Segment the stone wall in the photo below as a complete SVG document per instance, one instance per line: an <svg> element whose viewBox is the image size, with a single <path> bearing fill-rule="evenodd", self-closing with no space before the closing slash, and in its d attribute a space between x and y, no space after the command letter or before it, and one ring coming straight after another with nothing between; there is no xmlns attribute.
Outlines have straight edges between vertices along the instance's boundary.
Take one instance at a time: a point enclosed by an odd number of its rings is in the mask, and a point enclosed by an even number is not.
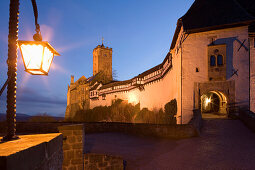
<svg viewBox="0 0 255 170"><path fill-rule="evenodd" d="M195 121L195 125L192 120L191 123L180 125L155 124L133 123L129 123L107 122L100 122L88 123L84 123L84 127L86 134L91 133L115 132L123 133L141 136L149 136L163 138L179 139L199 136L199 132L201 125L202 119L196 118Z"/></svg>
<svg viewBox="0 0 255 170"><path fill-rule="evenodd" d="M86 153L84 158L85 166L85 170L105 169L123 170L124 168L123 158L118 156L114 156L102 154L88 153Z"/></svg>
<svg viewBox="0 0 255 170"><path fill-rule="evenodd" d="M255 132L255 116L254 112L252 112L248 110L240 110L239 117L240 120L248 127L254 132Z"/></svg>
<svg viewBox="0 0 255 170"><path fill-rule="evenodd" d="M68 169L77 170L82 170L84 169L83 158L83 135L84 133L83 128L83 124L79 124L75 125L71 125L63 126L58 127L59 131L59 132L63 134L63 140L64 138L63 145L63 153L64 157L63 164L63 170L70 170Z"/></svg>
<svg viewBox="0 0 255 170"><path fill-rule="evenodd" d="M28 170L32 169L41 170L50 170L48 169L61 170L62 168L63 156L62 143L63 139L61 134L57 133L52 134L48 134L28 135L23 135L19 136L20 139L12 141L5 142L0 144L0 170Z"/></svg>
<svg viewBox="0 0 255 170"><path fill-rule="evenodd" d="M19 134L36 134L53 133L58 133L58 126L67 125L71 124L73 123L63 122L17 122L16 125L16 133ZM6 126L7 128L6 122L0 122L0 134L5 134L6 132Z"/></svg>

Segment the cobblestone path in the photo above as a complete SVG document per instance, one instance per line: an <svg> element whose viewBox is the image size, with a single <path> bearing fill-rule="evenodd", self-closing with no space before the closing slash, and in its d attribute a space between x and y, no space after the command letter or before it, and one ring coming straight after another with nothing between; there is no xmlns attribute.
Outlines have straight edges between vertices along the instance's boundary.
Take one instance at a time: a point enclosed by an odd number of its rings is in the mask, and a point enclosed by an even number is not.
<svg viewBox="0 0 255 170"><path fill-rule="evenodd" d="M85 146L86 152L98 153L102 153L122 156L127 162L127 169L131 170L135 169L148 170L189 169L248 169L255 170L255 134L251 131L238 120L220 119L214 119L212 120L204 120L203 122L204 126L201 133L201 137L179 140L173 140L149 138L139 137L116 133L87 134L85 138Z"/></svg>

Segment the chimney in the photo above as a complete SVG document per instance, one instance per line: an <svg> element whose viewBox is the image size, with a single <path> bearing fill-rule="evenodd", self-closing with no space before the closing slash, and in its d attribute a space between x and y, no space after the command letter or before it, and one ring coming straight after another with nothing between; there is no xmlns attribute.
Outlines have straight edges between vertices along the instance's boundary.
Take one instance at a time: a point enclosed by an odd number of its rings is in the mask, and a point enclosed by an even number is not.
<svg viewBox="0 0 255 170"><path fill-rule="evenodd" d="M74 75L71 75L71 84L74 83Z"/></svg>

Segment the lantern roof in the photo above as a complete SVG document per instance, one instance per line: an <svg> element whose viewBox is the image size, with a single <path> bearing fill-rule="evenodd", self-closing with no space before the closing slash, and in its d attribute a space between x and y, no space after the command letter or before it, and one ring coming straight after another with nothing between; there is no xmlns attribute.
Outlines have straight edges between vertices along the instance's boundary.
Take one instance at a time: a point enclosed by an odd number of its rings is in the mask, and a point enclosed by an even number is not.
<svg viewBox="0 0 255 170"><path fill-rule="evenodd" d="M28 45L29 44L34 45L38 44L39 45L43 45L47 47L48 47L49 50L56 56L60 56L60 54L46 41L28 41L18 40L18 42L19 46L23 44Z"/></svg>

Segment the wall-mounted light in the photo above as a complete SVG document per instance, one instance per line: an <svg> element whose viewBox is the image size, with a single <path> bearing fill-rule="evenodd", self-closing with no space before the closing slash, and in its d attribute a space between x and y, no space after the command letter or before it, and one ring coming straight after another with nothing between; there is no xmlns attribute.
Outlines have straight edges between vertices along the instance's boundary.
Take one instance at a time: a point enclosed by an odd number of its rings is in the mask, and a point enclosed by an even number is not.
<svg viewBox="0 0 255 170"><path fill-rule="evenodd" d="M205 106L207 107L210 102L211 104L211 98L206 98L205 101Z"/></svg>

